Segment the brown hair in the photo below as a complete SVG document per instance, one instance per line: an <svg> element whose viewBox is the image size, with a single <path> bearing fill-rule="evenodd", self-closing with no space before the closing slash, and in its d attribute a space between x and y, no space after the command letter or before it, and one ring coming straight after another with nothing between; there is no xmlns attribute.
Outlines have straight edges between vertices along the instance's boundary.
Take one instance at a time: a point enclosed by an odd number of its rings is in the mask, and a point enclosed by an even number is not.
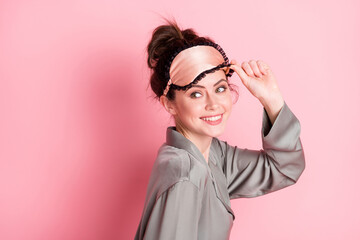
<svg viewBox="0 0 360 240"><path fill-rule="evenodd" d="M167 24L161 25L153 30L152 37L147 46L147 51L148 55L147 62L148 66L151 70L150 84L152 89L155 94L157 99L161 97L168 81L167 77L169 69L168 62L178 50L183 48L187 45L206 44L215 44L211 38L207 37L201 37L192 29L181 30L175 20L170 21L166 19ZM166 95L169 100L174 100L175 98L174 88L171 87ZM230 90L234 90L231 86Z"/></svg>

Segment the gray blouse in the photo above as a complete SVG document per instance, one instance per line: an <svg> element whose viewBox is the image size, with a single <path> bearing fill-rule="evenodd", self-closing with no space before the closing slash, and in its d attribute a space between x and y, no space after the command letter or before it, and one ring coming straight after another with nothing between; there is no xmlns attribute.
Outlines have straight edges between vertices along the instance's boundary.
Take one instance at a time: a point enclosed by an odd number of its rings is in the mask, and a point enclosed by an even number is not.
<svg viewBox="0 0 360 240"><path fill-rule="evenodd" d="M285 102L272 126L265 109L263 109L262 134L262 140L263 150L258 151L238 148L214 137L211 144L208 163L195 145L172 127L168 127L166 141L160 148L150 176L145 203L141 219L136 233L135 240L143 239L148 240L225 240L229 238L235 216L230 204L230 199L257 197L287 187L297 182L305 167L305 161L300 136L300 123Z"/></svg>

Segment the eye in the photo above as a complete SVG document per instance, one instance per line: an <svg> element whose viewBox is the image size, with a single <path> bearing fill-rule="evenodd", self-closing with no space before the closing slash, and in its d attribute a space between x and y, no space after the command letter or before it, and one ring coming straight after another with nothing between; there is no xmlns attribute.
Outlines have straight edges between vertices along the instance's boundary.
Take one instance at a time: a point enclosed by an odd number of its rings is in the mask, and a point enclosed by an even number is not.
<svg viewBox="0 0 360 240"><path fill-rule="evenodd" d="M192 92L190 95L191 98L198 98L202 96L203 95L199 92Z"/></svg>
<svg viewBox="0 0 360 240"><path fill-rule="evenodd" d="M216 89L216 92L219 93L226 91L227 87L224 85L219 87Z"/></svg>

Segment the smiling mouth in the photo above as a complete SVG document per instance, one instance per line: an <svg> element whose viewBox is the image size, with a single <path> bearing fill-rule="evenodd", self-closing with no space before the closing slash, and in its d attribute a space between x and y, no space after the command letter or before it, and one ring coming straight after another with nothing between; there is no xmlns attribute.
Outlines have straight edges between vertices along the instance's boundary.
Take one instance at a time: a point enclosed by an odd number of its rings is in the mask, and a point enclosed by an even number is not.
<svg viewBox="0 0 360 240"><path fill-rule="evenodd" d="M202 117L199 119L209 122L215 122L219 121L222 117L223 114L221 114L217 115L208 117Z"/></svg>

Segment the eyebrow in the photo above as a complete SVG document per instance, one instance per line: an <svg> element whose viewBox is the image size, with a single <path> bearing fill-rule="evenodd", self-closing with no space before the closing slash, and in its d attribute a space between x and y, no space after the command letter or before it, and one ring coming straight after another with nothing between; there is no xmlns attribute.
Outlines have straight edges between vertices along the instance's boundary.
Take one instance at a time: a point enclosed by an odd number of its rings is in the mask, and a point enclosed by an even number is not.
<svg viewBox="0 0 360 240"><path fill-rule="evenodd" d="M190 87L190 88L185 91L185 92L193 87L206 88L204 86L195 84ZM215 86L219 84L219 83L223 81L227 82L227 80L223 79L221 79L212 86Z"/></svg>

